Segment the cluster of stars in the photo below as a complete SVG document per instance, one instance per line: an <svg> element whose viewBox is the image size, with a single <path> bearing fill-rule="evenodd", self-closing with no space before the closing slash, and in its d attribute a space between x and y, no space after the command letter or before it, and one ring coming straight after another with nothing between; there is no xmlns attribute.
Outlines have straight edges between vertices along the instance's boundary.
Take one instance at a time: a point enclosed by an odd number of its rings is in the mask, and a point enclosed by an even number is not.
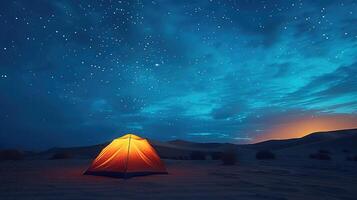
<svg viewBox="0 0 357 200"><path fill-rule="evenodd" d="M68 107L64 116L76 109L80 110L77 114L78 124L104 123L98 119L106 118L104 125L113 124L125 128L128 123L133 127L148 128L159 121L172 120L165 124L176 130L180 120L207 120L194 127L205 133L212 131L216 132L217 127L209 127L205 124L215 124L226 125L233 128L221 134L229 136L244 128L234 126L264 119L264 113L276 107L287 109L305 109L307 99L290 97L306 86L316 78L333 72L342 66L351 65L356 54L357 29L354 28L356 3L341 1L316 2L300 0L292 1L239 1L231 0L189 1L108 1L104 0L92 1L41 1L41 3L23 0L1 2L0 21L0 63L1 85L10 91L15 84L25 97L43 99L54 108L66 107L67 103L76 107ZM234 113L229 109L232 103L237 105L240 114ZM150 118L147 123L133 126L133 122L139 123L140 118ZM320 98L315 98L310 108L316 108ZM6 117L10 113L0 113ZM195 134L198 130L189 130Z"/></svg>

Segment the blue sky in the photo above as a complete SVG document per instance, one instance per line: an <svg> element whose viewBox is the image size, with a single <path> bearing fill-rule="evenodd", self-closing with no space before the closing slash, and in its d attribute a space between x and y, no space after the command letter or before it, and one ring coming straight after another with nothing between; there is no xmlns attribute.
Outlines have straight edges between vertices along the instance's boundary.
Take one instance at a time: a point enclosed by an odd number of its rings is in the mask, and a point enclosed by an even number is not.
<svg viewBox="0 0 357 200"><path fill-rule="evenodd" d="M32 149L40 149L55 146L64 146L94 144L110 140L128 132L136 133L142 136L160 140L185 139L202 142L212 141L241 143L254 142L256 137L262 137L276 127L304 118L348 118L350 128L357 124L357 27L357 1L214 1L88 1L20 1L1 1L0 14L0 99L0 147L20 147Z"/></svg>

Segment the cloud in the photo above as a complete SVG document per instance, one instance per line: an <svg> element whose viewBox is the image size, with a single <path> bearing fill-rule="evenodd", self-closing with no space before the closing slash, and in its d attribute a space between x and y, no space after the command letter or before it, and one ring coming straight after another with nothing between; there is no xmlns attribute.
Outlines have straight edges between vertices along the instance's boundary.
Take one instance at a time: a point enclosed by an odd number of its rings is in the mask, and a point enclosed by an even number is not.
<svg viewBox="0 0 357 200"><path fill-rule="evenodd" d="M250 35L252 34L261 38L261 42L262 46L267 47L271 47L279 41L281 26L285 23L286 19L285 15L280 14L276 14L272 15L270 10L274 10L274 4L266 4L264 8L261 8L259 1L234 1L227 5L232 6L238 8L233 12L228 12L229 16L234 22L234 24L238 26L240 31L244 34ZM285 4L282 2L277 0L276 4ZM252 13L260 13L256 15L252 15ZM224 12L224 10L221 11ZM259 23L256 22L259 21Z"/></svg>
<svg viewBox="0 0 357 200"><path fill-rule="evenodd" d="M229 104L225 104L217 108L216 108L211 111L211 116L212 114L213 119L227 119L235 116L239 114L239 112L245 109L245 108L241 107L243 106L242 104L230 103Z"/></svg>
<svg viewBox="0 0 357 200"><path fill-rule="evenodd" d="M288 75L291 70L291 63L285 62L286 63L272 64L268 67L270 68L274 68L276 69L276 73L272 76L275 78L283 77L287 75Z"/></svg>
<svg viewBox="0 0 357 200"><path fill-rule="evenodd" d="M344 95L355 94L357 93L356 87L357 89L357 81L354 76L357 72L357 63L353 63L347 66L342 66L336 69L335 71L316 77L303 87L293 93L289 95L289 98L300 99L307 96L311 98L319 98L321 101L327 98L335 98L340 95Z"/></svg>

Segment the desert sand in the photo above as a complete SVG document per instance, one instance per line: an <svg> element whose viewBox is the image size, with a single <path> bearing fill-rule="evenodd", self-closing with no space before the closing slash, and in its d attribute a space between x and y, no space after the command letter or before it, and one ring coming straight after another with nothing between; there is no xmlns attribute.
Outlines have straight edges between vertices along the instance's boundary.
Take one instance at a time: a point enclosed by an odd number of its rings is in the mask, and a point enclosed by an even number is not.
<svg viewBox="0 0 357 200"><path fill-rule="evenodd" d="M93 176L86 176L81 174L92 161L84 159L71 159L67 160L38 160L6 161L0 163L0 200L19 199L138 199L261 199L269 200L298 199L328 200L337 199L356 199L357 193L357 164L353 162L336 163L332 161L309 160L290 162L286 160L258 161L252 160L243 160L232 166L224 166L218 161L165 160L169 174L138 177L127 179L121 179Z"/></svg>

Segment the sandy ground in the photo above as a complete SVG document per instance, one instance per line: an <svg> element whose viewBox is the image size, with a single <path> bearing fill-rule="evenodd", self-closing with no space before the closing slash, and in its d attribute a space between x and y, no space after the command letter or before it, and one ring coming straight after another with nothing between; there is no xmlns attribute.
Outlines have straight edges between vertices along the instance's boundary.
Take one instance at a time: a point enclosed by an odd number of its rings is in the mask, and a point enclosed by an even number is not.
<svg viewBox="0 0 357 200"><path fill-rule="evenodd" d="M165 160L169 175L158 175L132 178L127 180L111 178L81 175L91 161L78 159L74 160L32 160L0 162L0 200L17 199L78 199L143 199L147 200L152 199L241 199L262 199L266 200L301 199L325 200L334 199L357 199L357 162L334 163L330 161L323 161L307 160L302 164L281 160L257 162L257 161L239 163L235 166L222 166L219 161L177 161Z"/></svg>

